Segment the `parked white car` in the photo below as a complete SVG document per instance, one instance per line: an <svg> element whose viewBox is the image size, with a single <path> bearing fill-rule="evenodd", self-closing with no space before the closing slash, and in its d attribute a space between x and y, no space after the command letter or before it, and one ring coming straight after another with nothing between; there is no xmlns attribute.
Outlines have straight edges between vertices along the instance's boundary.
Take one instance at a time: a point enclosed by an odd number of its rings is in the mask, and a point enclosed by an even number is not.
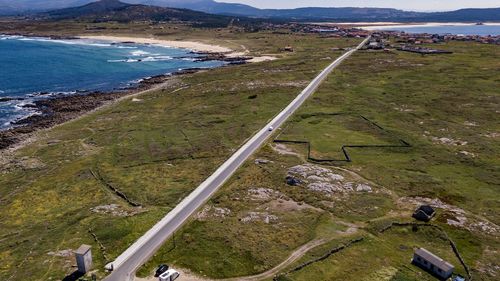
<svg viewBox="0 0 500 281"><path fill-rule="evenodd" d="M159 277L159 281L173 281L177 279L180 275L178 272L172 269L170 269L160 275Z"/></svg>
<svg viewBox="0 0 500 281"><path fill-rule="evenodd" d="M274 129L273 125L272 127L271 125L268 129L269 132L273 131Z"/></svg>

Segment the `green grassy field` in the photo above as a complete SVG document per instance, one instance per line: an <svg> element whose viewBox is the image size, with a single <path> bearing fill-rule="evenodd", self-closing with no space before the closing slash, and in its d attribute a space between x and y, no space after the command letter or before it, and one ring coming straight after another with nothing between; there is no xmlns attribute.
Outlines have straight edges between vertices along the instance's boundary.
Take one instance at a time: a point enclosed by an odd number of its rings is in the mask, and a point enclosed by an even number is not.
<svg viewBox="0 0 500 281"><path fill-rule="evenodd" d="M414 247L424 247L449 260L460 274L465 273L442 232L430 227L400 227L379 234L379 229L392 222L412 222L411 213L418 204L433 202L437 207L437 217L430 223L441 228L455 243L475 280L497 280L500 275L497 267L500 225L499 198L500 172L498 132L500 127L497 121L500 103L499 46L463 42L449 42L438 47L454 51L453 55L423 56L410 53L362 51L357 53L336 70L279 134L279 139L311 141L313 157L339 157L341 146L347 144L386 144L400 138L412 143L412 148L377 148L349 149L353 162L331 162L321 166L345 177L352 183L367 183L374 192L341 192L327 193L315 190L308 185L290 186L284 181L291 167L306 163L306 146L267 144L207 204L206 209L176 234L175 247L172 240L141 270L140 275L148 275L157 263L166 262L214 279L257 274L273 268L287 258L295 249L314 239L325 239L327 243L309 252L299 261L289 265L288 269L319 256L350 239L364 237L363 241L297 272L283 276L281 280L349 280L354 276L361 280L434 280L431 276L409 263ZM359 119L360 114L387 130L388 135ZM254 198L256 188L265 188L270 195ZM250 213L258 213L256 220L247 220ZM346 113L341 116L330 116L329 113ZM264 164L254 159L270 160Z"/></svg>
<svg viewBox="0 0 500 281"><path fill-rule="evenodd" d="M297 95L308 82L331 61L325 57L337 57L341 53L329 49L356 45L359 39L321 39L314 35L259 33L241 33L230 30L194 30L187 27L176 27L171 34L163 33L159 37L170 39L190 39L249 49L252 54L267 53L276 54L283 58L277 61L216 69L177 78L163 88L140 96L141 102L134 102L129 98L79 119L39 133L36 141L10 155L2 156L0 180L0 280L60 280L75 270L75 262L70 250L78 248L82 243L91 244L98 278L104 277L103 266L111 261L162 217L209 175L240 145ZM22 30L36 33L73 35L88 34L83 23L24 25L2 23L1 33L10 30ZM142 25L117 25L108 26L105 34L146 36L161 32ZM261 262L248 259L258 254L249 250L240 262L249 268L234 273L247 274L266 266L253 268L255 263L263 263L272 256L264 257ZM133 207L110 190L107 185L113 186L142 207ZM297 50L293 53L279 53L279 49L290 44ZM294 238L296 245L307 242L307 237ZM317 223L313 221L305 224L308 229ZM290 222L297 216L290 213ZM275 252L286 254L286 249Z"/></svg>

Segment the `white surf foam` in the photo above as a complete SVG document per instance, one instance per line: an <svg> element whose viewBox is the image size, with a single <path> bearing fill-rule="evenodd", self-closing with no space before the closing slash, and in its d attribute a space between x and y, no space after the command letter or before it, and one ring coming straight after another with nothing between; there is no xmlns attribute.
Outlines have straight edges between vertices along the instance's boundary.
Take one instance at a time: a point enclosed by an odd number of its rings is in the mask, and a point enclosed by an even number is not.
<svg viewBox="0 0 500 281"><path fill-rule="evenodd" d="M30 41L43 42L56 43L70 45L82 45L100 47L111 47L113 46L109 43L104 43L90 40L82 39L69 39L65 40L61 39L54 39L43 37L27 37L20 36L16 37L12 37L8 39L14 39L22 41Z"/></svg>
<svg viewBox="0 0 500 281"><path fill-rule="evenodd" d="M133 56L141 56L150 55L150 53L146 51L140 50L136 50L138 51L132 51L130 54Z"/></svg>
<svg viewBox="0 0 500 281"><path fill-rule="evenodd" d="M34 109L30 107L23 107L28 105L32 106L36 105L33 102L29 101L22 101L24 102L19 102L14 105L14 110L17 111L30 111Z"/></svg>
<svg viewBox="0 0 500 281"><path fill-rule="evenodd" d="M112 63L119 63L123 62L127 63L146 62L153 62L168 61L174 59L170 56L163 56L159 55L161 56L151 56L140 58L135 59L131 58L125 59L107 60L107 62Z"/></svg>
<svg viewBox="0 0 500 281"><path fill-rule="evenodd" d="M154 57L147 57L142 60L142 61L147 62L152 62L165 61L172 60L172 57L168 56L158 56Z"/></svg>
<svg viewBox="0 0 500 281"><path fill-rule="evenodd" d="M22 38L22 36L12 35L0 35L0 40L12 40Z"/></svg>
<svg viewBox="0 0 500 281"><path fill-rule="evenodd" d="M139 47L129 46L125 46L117 45L113 45L115 46L119 49L136 49Z"/></svg>

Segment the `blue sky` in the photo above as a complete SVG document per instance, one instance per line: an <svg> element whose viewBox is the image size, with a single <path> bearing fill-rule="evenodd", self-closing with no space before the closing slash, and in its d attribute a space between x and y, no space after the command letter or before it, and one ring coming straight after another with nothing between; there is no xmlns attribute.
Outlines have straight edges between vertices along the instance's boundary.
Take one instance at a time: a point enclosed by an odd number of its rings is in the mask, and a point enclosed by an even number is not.
<svg viewBox="0 0 500 281"><path fill-rule="evenodd" d="M430 11L453 10L463 8L479 8L500 7L500 0L415 0L411 1L403 0L215 0L219 2L241 3L250 5L261 8L280 8L313 7L387 7L407 10Z"/></svg>

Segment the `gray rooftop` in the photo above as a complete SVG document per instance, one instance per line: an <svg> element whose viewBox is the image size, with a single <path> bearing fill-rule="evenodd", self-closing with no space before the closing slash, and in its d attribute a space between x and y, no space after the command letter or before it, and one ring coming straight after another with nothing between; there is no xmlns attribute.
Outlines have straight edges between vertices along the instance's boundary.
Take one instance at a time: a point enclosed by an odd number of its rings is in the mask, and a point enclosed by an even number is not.
<svg viewBox="0 0 500 281"><path fill-rule="evenodd" d="M87 253L91 248L91 246L90 245L82 244L75 252L75 254L83 255Z"/></svg>
<svg viewBox="0 0 500 281"><path fill-rule="evenodd" d="M448 262L444 260L427 250L423 248L419 248L415 250L415 254L421 257L438 268L446 272L454 269L454 266Z"/></svg>

